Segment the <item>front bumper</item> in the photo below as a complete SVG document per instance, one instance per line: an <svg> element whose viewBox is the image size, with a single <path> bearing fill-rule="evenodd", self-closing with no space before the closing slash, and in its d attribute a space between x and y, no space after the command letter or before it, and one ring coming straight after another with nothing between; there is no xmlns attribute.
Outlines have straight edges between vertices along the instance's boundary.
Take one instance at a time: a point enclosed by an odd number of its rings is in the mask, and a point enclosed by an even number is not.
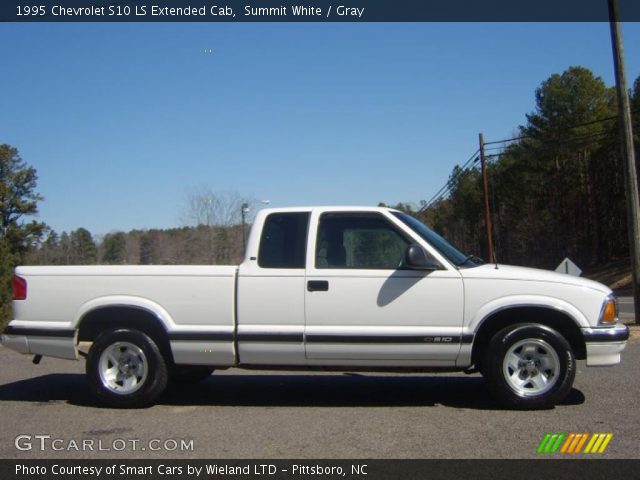
<svg viewBox="0 0 640 480"><path fill-rule="evenodd" d="M618 324L613 327L597 328L584 328L582 329L585 340L586 348L586 358L587 366L609 366L619 364L621 360L621 352L625 349L629 336L629 329L626 325Z"/></svg>

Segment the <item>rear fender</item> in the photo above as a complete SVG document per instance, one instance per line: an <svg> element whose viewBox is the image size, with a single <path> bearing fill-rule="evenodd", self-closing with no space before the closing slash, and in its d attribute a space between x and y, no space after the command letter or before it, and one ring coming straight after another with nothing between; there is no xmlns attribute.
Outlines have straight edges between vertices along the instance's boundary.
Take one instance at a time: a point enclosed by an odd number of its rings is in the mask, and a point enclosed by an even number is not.
<svg viewBox="0 0 640 480"><path fill-rule="evenodd" d="M175 323L169 313L160 305L148 299L141 297L118 295L120 296L109 296L96 298L89 301L80 307L73 321L72 326L76 330L83 318L89 313L98 309L109 307L129 307L138 308L146 311L154 315L162 324L167 332L175 329Z"/></svg>

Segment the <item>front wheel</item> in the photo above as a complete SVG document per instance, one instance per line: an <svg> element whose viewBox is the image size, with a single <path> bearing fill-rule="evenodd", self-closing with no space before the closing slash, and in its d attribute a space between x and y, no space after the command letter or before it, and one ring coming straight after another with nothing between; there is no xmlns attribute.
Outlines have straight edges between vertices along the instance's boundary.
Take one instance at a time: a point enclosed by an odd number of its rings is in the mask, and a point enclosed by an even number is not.
<svg viewBox="0 0 640 480"><path fill-rule="evenodd" d="M564 337L556 331L543 325L535 324L518 324L503 329L494 335L485 354L483 372L493 395L499 402L508 407L522 409L537 409L550 408L563 400L571 389L575 377L576 363L571 347Z"/></svg>
<svg viewBox="0 0 640 480"><path fill-rule="evenodd" d="M127 329L108 330L99 335L92 345L87 355L86 372L89 384L94 394L106 405L121 408L137 408L151 405L167 386L168 376L166 363L156 343L148 336L140 331Z"/></svg>

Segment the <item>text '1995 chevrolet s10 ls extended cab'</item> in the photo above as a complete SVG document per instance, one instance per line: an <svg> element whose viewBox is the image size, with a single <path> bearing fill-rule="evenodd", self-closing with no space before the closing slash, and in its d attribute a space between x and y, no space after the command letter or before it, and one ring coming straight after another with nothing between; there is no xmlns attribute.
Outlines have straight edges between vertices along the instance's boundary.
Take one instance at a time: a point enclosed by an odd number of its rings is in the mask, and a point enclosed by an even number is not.
<svg viewBox="0 0 640 480"><path fill-rule="evenodd" d="M171 381L200 381L217 369L230 368L425 371L459 370L482 372L498 402L513 408L549 408L567 396L575 376L577 359L586 359L587 366L618 365L630 331L618 321L616 300L609 288L596 282L549 271L490 264L465 255L413 217L388 208L336 207L265 209L258 214L249 237L245 259L240 266L107 266L17 267L14 282L13 318L2 336L2 344L21 353L75 359L84 354L79 345L91 345L86 354L86 373L92 390L102 402L115 407L138 407L152 404Z"/></svg>

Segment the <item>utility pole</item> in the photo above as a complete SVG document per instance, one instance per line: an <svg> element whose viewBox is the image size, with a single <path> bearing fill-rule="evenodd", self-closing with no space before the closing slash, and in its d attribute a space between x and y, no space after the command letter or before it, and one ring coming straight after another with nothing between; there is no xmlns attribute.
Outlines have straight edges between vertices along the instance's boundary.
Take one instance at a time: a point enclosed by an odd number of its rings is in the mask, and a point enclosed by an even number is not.
<svg viewBox="0 0 640 480"><path fill-rule="evenodd" d="M243 254L246 253L246 225L245 216L248 212L249 208L247 203L242 203L241 208L242 230L243 250Z"/></svg>
<svg viewBox="0 0 640 480"><path fill-rule="evenodd" d="M491 213L489 206L489 201L488 184L486 163L484 137L482 133L479 133L480 155L482 179L483 183L484 203L485 223L487 239L488 259L489 264L494 262L493 238L492 229Z"/></svg>
<svg viewBox="0 0 640 480"><path fill-rule="evenodd" d="M629 247L631 259L632 277L636 324L640 324L640 207L632 128L630 106L626 78L621 30L618 13L618 0L608 0L611 33L617 93L622 155L623 155L625 188L627 203L627 212L629 239Z"/></svg>

